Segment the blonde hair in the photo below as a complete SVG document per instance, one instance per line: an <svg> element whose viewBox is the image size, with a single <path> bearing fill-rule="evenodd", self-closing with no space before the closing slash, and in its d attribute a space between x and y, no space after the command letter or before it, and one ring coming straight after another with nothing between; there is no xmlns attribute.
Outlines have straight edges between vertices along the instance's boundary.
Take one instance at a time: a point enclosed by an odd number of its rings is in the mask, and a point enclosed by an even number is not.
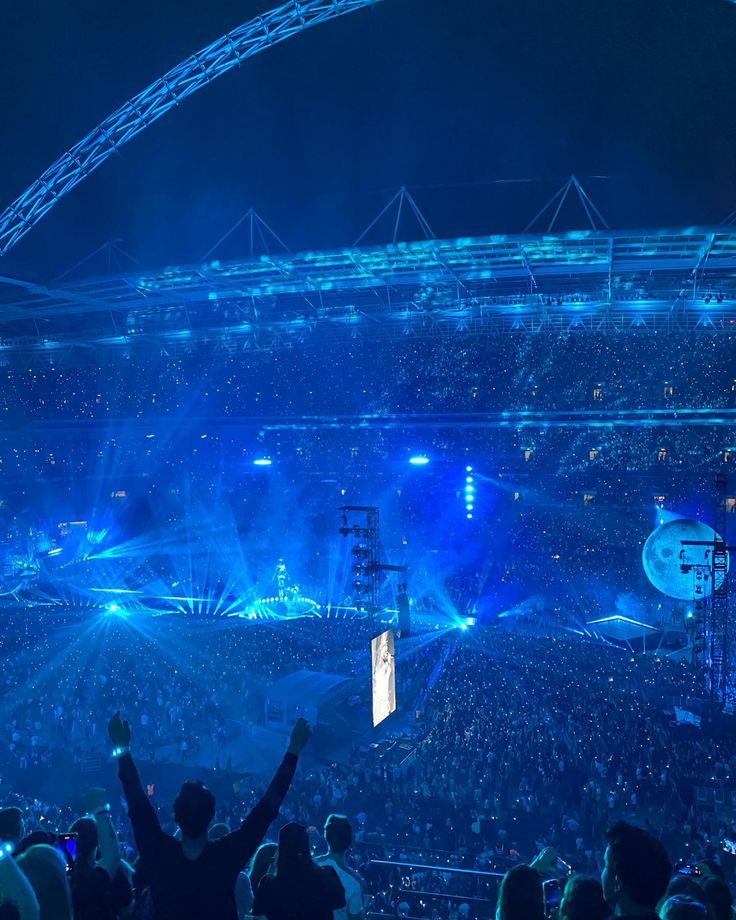
<svg viewBox="0 0 736 920"><path fill-rule="evenodd" d="M40 906L40 920L73 920L72 904L65 859L54 847L44 844L38 844L32 846L19 857L17 862L33 889Z"/></svg>

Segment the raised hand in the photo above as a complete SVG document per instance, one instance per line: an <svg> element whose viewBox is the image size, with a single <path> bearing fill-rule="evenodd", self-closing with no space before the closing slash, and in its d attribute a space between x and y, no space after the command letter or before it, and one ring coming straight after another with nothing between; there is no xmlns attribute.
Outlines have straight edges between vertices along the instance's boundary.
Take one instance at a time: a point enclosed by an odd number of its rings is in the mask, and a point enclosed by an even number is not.
<svg viewBox="0 0 736 920"><path fill-rule="evenodd" d="M311 728L308 722L303 718L299 718L292 729L289 746L289 752L298 755L306 745L311 735Z"/></svg>
<svg viewBox="0 0 736 920"><path fill-rule="evenodd" d="M130 745L131 733L128 721L122 721L120 717L120 713L116 712L108 724L108 733L114 747L127 747Z"/></svg>
<svg viewBox="0 0 736 920"><path fill-rule="evenodd" d="M550 873L554 871L554 867L558 857L556 850L551 847L545 847L534 859L531 863L531 867L542 873Z"/></svg>

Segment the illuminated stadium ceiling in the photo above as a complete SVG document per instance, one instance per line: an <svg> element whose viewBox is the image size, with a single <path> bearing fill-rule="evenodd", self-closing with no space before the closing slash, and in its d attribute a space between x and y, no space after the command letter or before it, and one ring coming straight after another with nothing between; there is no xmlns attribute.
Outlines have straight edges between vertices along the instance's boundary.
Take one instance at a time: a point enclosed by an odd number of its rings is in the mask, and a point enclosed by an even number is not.
<svg viewBox="0 0 736 920"><path fill-rule="evenodd" d="M584 231L553 235L483 237L263 256L70 281L52 287L14 278L0 277L0 353L115 347L134 349L153 344L173 354L201 347L231 351L277 347L362 336L432 336L468 333L533 333L669 331L731 332L736 322L736 230L688 228L655 232Z"/></svg>

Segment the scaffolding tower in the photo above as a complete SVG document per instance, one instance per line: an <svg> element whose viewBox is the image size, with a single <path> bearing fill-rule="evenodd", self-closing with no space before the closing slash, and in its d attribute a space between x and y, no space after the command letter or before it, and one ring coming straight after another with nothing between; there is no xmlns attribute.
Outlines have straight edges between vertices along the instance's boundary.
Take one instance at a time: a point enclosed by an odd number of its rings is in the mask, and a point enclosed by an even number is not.
<svg viewBox="0 0 736 920"><path fill-rule="evenodd" d="M380 528L379 508L374 506L342 506L338 509L340 514L340 523L339 532L341 536L354 539L351 554L352 592L356 608L374 618L380 610L380 564L379 560Z"/></svg>
<svg viewBox="0 0 736 920"><path fill-rule="evenodd" d="M713 701L720 703L734 704L734 665L730 632L728 576L729 556L729 548L726 541L726 534L728 491L728 477L720 472L716 477L716 507L712 564L713 587L711 596L709 624L710 633L706 642L706 674L707 688Z"/></svg>
<svg viewBox="0 0 736 920"><path fill-rule="evenodd" d="M706 691L712 703L732 709L736 703L736 658L734 644L730 637L730 608L728 578L729 552L736 548L727 544L726 527L730 501L728 493L728 476L718 472L715 483L715 500L714 532L712 541L682 541L683 546L700 546L705 548L705 564L689 565L683 564L682 571L693 571L695 607L699 622L702 614L702 658ZM709 580L711 591L706 590Z"/></svg>

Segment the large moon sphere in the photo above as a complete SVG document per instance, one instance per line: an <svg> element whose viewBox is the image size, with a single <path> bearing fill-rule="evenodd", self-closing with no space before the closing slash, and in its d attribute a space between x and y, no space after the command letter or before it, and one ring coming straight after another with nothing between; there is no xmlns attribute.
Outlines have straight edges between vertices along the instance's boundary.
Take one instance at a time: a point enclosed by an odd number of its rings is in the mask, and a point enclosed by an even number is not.
<svg viewBox="0 0 736 920"><path fill-rule="evenodd" d="M663 524L651 533L644 546L642 556L644 570L652 585L667 596L683 600L694 600L711 594L713 585L712 570L713 544L715 532L711 527L699 521L691 519L676 519ZM709 545L687 545L687 541L701 541ZM720 573L717 584L721 584L724 576ZM686 572L681 571L683 566L692 567Z"/></svg>

